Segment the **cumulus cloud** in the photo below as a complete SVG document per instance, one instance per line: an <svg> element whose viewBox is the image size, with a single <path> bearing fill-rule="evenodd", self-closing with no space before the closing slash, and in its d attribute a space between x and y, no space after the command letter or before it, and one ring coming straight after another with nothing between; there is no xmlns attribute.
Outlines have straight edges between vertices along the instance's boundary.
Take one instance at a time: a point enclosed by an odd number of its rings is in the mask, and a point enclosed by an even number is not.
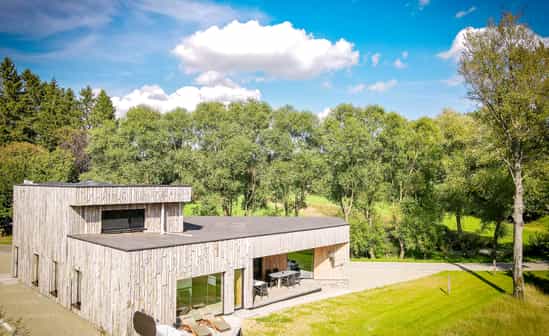
<svg viewBox="0 0 549 336"><path fill-rule="evenodd" d="M471 6L470 8L466 10L458 11L455 15L456 18L461 18L469 14L470 14L476 10L476 8L475 6Z"/></svg>
<svg viewBox="0 0 549 336"><path fill-rule="evenodd" d="M394 63L393 64L395 68L399 69L403 69L407 67L407 64L403 62L398 58L394 61Z"/></svg>
<svg viewBox="0 0 549 336"><path fill-rule="evenodd" d="M465 38L467 33L471 32L474 34L485 32L487 28L486 27L480 28L466 27L458 32L452 43L451 48L443 52L438 53L437 55L439 58L447 60L450 59L457 62L460 58L465 48ZM538 40L542 42L547 46L549 45L549 37L542 37L529 30L529 33L533 34Z"/></svg>
<svg viewBox="0 0 549 336"><path fill-rule="evenodd" d="M384 92L396 86L397 84L397 80L391 79L393 80L385 81L386 82L381 81L375 82L375 83L368 86L368 90L370 91L379 92Z"/></svg>
<svg viewBox="0 0 549 336"><path fill-rule="evenodd" d="M348 88L348 92L351 94L356 94L361 92L366 88L365 84L360 83L360 84L355 85Z"/></svg>
<svg viewBox="0 0 549 336"><path fill-rule="evenodd" d="M206 86L222 86L234 88L238 87L238 85L230 79L226 77L222 74L218 72L214 71L206 71L195 78L194 82L199 85Z"/></svg>
<svg viewBox="0 0 549 336"><path fill-rule="evenodd" d="M403 51L401 54L401 55L404 60L408 58L409 54L408 51Z"/></svg>
<svg viewBox="0 0 549 336"><path fill-rule="evenodd" d="M460 57L463 52L465 47L464 45L466 34L470 32L474 33L478 33L482 32L487 28L480 28L466 27L458 32L451 45L450 49L446 51L438 53L437 56L443 59L452 59L455 61L459 60Z"/></svg>
<svg viewBox="0 0 549 336"><path fill-rule="evenodd" d="M372 64L374 67L377 66L380 60L381 54L379 53L374 53L371 57Z"/></svg>
<svg viewBox="0 0 549 336"><path fill-rule="evenodd" d="M162 15L169 16L184 22L196 23L202 25L224 24L235 19L247 20L252 19L260 19L266 17L263 13L257 10L242 8L237 8L227 5L214 3L210 1L182 0L140 0L135 3L140 9Z"/></svg>
<svg viewBox="0 0 549 336"><path fill-rule="evenodd" d="M97 28L110 22L116 11L117 7L116 2L109 0L91 0L75 1L53 0L46 1L36 0L29 0L27 1L0 1L0 32L37 38L45 37L56 33L73 30L79 28Z"/></svg>
<svg viewBox="0 0 549 336"><path fill-rule="evenodd" d="M422 9L430 4L430 0L419 0L419 9L422 10Z"/></svg>
<svg viewBox="0 0 549 336"><path fill-rule="evenodd" d="M185 86L170 94L168 94L161 88L157 85L145 85L139 89L135 89L130 93L122 97L113 97L112 102L116 109L116 113L117 117L123 117L131 107L142 105L146 105L156 109L163 113L180 107L193 111L198 104L204 102L217 101L226 104L236 101L241 101L249 99L259 100L261 95L259 90L251 90L239 87L229 87L221 85L200 87L190 86Z"/></svg>
<svg viewBox="0 0 549 336"><path fill-rule="evenodd" d="M355 50L353 44L343 39L334 42L324 39L318 39L304 30L294 28L290 22L286 22L274 25L262 25L257 21L252 20L245 23L234 21L221 28L214 26L186 37L173 49L173 53L182 61L184 70L188 73L211 71L230 74L239 72L244 73L264 73L274 77L289 79L300 79L313 77L321 73L343 69L357 64L359 57L359 52Z"/></svg>

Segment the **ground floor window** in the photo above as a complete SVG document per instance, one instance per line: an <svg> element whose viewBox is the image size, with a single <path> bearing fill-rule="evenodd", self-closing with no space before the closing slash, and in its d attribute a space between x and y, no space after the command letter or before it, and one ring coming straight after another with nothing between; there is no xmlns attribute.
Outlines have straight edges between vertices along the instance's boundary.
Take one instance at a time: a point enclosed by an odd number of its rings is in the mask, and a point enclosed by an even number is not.
<svg viewBox="0 0 549 336"><path fill-rule="evenodd" d="M197 310L217 314L223 314L223 288L222 273L215 274L185 279L181 279L177 281L176 314L179 316L185 315L191 312L191 310Z"/></svg>
<svg viewBox="0 0 549 336"><path fill-rule="evenodd" d="M13 275L14 277L18 277L18 262L19 262L18 258L19 254L19 250L17 246L15 246L14 249L14 266Z"/></svg>
<svg viewBox="0 0 549 336"><path fill-rule="evenodd" d="M305 250L288 253L288 268L293 270L300 271L301 278L313 278L314 262L314 249L308 249L310 250Z"/></svg>
<svg viewBox="0 0 549 336"><path fill-rule="evenodd" d="M78 310L82 309L81 308L81 289L82 275L80 271L75 269L74 274L74 280L72 288L73 293L72 294L73 298L72 307Z"/></svg>
<svg viewBox="0 0 549 336"><path fill-rule="evenodd" d="M51 280L52 278L51 289L50 294L55 297L59 296L58 295L58 263L55 261L53 261L52 266L52 275Z"/></svg>
<svg viewBox="0 0 549 336"><path fill-rule="evenodd" d="M234 272L234 310L243 308L243 269L236 269Z"/></svg>
<svg viewBox="0 0 549 336"><path fill-rule="evenodd" d="M39 283L39 255L37 254L33 254L33 259L32 264L33 262L32 269L32 284L37 287L38 287Z"/></svg>

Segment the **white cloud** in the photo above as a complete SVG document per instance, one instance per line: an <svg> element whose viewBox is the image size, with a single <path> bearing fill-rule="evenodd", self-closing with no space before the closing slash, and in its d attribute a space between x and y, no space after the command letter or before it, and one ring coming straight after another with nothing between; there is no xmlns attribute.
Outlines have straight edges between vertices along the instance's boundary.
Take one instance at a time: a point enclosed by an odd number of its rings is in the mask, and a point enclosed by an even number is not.
<svg viewBox="0 0 549 336"><path fill-rule="evenodd" d="M262 19L266 17L261 11L242 8L237 8L227 5L219 4L209 1L185 0L140 0L135 4L142 10L164 15L172 17L184 22L196 23L203 26L217 24L224 24L236 19L244 20L255 19Z"/></svg>
<svg viewBox="0 0 549 336"><path fill-rule="evenodd" d="M465 47L464 48L465 37L468 32L477 33L482 32L487 28L480 28L466 27L458 32L451 45L450 49L446 51L438 53L437 56L443 59L452 59L456 61L459 59Z"/></svg>
<svg viewBox="0 0 549 336"><path fill-rule="evenodd" d="M376 82L373 84L368 86L368 90L370 91L379 92L384 92L396 86L398 81L393 79L385 82L381 81Z"/></svg>
<svg viewBox="0 0 549 336"><path fill-rule="evenodd" d="M348 87L348 92L351 94L356 94L361 92L366 88L365 84L364 84L361 83L356 85Z"/></svg>
<svg viewBox="0 0 549 336"><path fill-rule="evenodd" d="M447 79L441 80L441 82L449 86L457 86L463 83L464 81L463 77L460 75L455 75Z"/></svg>
<svg viewBox="0 0 549 336"><path fill-rule="evenodd" d="M327 80L328 81L323 81L321 85L322 85L323 88L330 89L332 88L332 84L331 82Z"/></svg>
<svg viewBox="0 0 549 336"><path fill-rule="evenodd" d="M343 69L357 64L359 57L359 52L355 50L353 44L343 39L334 42L324 39L317 39L311 34L301 29L295 29L290 22L273 25L262 25L256 21L249 21L245 23L234 21L221 28L214 26L186 37L173 49L173 53L179 57L186 72L191 73L202 72L211 70L229 74L238 72L249 73L264 73L275 77L289 79L299 79L313 77L321 73Z"/></svg>
<svg viewBox="0 0 549 336"><path fill-rule="evenodd" d="M327 107L325 108L319 113L318 112L318 117L320 120L324 120L329 114L331 111L331 109Z"/></svg>
<svg viewBox="0 0 549 336"><path fill-rule="evenodd" d="M394 61L394 63L393 64L395 68L399 69L403 69L407 67L407 64L403 62L398 58Z"/></svg>
<svg viewBox="0 0 549 336"><path fill-rule="evenodd" d="M380 60L381 54L379 53L374 53L371 57L372 64L375 68L377 66Z"/></svg>
<svg viewBox="0 0 549 336"><path fill-rule="evenodd" d="M196 84L204 86L224 86L234 88L238 87L238 85L230 79L226 77L222 74L218 72L214 71L206 71L195 78L194 81Z"/></svg>
<svg viewBox="0 0 549 336"><path fill-rule="evenodd" d="M408 58L409 54L408 51L403 51L401 54L401 55L404 60Z"/></svg>
<svg viewBox="0 0 549 336"><path fill-rule="evenodd" d="M199 87L189 86L184 86L171 94L167 94L164 90L157 85L145 85L139 89L135 89L130 93L122 97L113 97L112 102L116 109L116 113L117 117L123 117L131 107L142 105L146 105L156 109L163 113L174 109L180 107L193 111L199 103L213 101L221 102L226 104L231 102L252 99L259 100L261 95L259 90L251 90L239 87L229 87L220 85Z"/></svg>
<svg viewBox="0 0 549 336"><path fill-rule="evenodd" d="M438 57L446 60L451 59L455 61L458 61L462 54L465 48L465 38L467 33L471 32L474 34L485 32L487 28L486 27L480 28L466 27L459 31L453 41L451 46L449 50L444 51L437 54ZM529 33L535 35L533 36L541 41L547 46L549 45L549 37L542 37L536 34L532 31L528 29Z"/></svg>
<svg viewBox="0 0 549 336"><path fill-rule="evenodd" d="M456 18L461 18L469 14L470 14L476 10L476 8L475 6L471 6L470 8L466 10L458 11L455 15Z"/></svg>
<svg viewBox="0 0 549 336"><path fill-rule="evenodd" d="M38 0L16 1L11 1L0 1L0 32L17 35L29 36L35 38L42 38L56 33L73 30L79 28L96 28L104 25L110 22L116 10L117 5L116 2L109 0L96 0L72 1L56 0L42 1Z"/></svg>

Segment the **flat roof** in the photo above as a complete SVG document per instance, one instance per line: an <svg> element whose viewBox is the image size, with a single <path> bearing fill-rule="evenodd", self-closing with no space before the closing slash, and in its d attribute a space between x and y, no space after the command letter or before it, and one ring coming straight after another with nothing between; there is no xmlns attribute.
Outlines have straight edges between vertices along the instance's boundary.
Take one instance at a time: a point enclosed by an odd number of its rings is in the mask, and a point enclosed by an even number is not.
<svg viewBox="0 0 549 336"><path fill-rule="evenodd" d="M107 188L111 187L115 188L126 187L192 187L189 185L180 185L144 184L114 184L106 182L86 181L81 182L46 182L34 183L36 182L19 184L15 185L25 187L29 186L44 187L51 187L76 188Z"/></svg>
<svg viewBox="0 0 549 336"><path fill-rule="evenodd" d="M103 234L79 234L69 235L69 237L80 240L128 252L210 242L260 236L321 229L348 225L343 219L332 217L256 217L210 216L184 217L185 232L179 233L168 233L164 234L143 232L131 233Z"/></svg>

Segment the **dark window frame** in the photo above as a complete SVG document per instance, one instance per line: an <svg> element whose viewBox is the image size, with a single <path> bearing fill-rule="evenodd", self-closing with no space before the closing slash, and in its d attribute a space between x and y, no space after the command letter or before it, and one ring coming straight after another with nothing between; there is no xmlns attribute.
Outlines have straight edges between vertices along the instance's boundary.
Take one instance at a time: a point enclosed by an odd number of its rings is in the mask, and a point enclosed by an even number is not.
<svg viewBox="0 0 549 336"><path fill-rule="evenodd" d="M145 231L145 208L140 208L138 209L124 209L102 210L101 213L101 233L112 233L135 232L140 232Z"/></svg>

